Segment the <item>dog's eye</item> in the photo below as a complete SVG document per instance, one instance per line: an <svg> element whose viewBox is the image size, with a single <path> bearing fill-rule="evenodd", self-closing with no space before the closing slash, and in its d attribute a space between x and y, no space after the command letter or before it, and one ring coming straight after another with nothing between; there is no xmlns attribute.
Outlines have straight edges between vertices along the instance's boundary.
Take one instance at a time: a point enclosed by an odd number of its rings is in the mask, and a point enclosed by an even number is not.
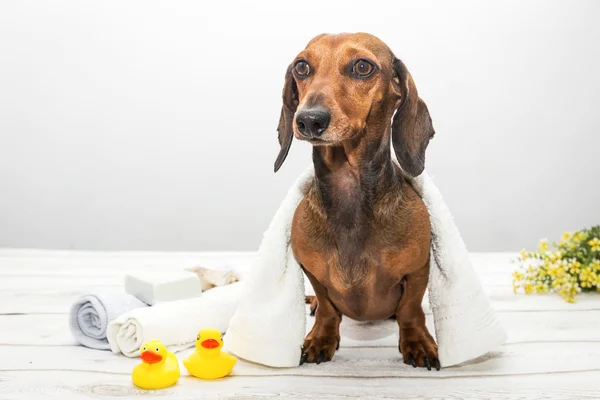
<svg viewBox="0 0 600 400"><path fill-rule="evenodd" d="M295 72L297 76L302 77L300 78L307 77L310 73L310 68L309 64L305 61L301 60L296 63L294 67L294 72Z"/></svg>
<svg viewBox="0 0 600 400"><path fill-rule="evenodd" d="M372 74L375 69L375 66L370 62L366 60L362 59L359 59L354 65L352 69L352 72L356 75L360 77L366 77Z"/></svg>

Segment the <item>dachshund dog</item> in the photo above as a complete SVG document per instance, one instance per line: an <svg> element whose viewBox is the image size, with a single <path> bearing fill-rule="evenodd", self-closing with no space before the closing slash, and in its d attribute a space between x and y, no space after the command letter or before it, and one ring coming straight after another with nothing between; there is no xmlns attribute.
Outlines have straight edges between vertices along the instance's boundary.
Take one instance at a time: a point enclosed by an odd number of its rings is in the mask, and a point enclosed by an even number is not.
<svg viewBox="0 0 600 400"><path fill-rule="evenodd" d="M434 133L427 107L419 97L413 80L406 67L381 40L368 33L332 35L324 34L313 38L287 69L283 94L283 104L278 130L281 149L275 164L275 172L280 168L288 153L293 137L312 143L315 178L295 212L292 225L291 242L294 255L314 288L318 305L314 327L304 341L301 362L319 363L331 360L340 343L339 326L343 315L356 320L380 320L395 317L399 326L399 348L405 363L414 366L440 369L436 344L426 327L422 301L428 282L430 263L430 224L428 210L405 176L418 176L424 170L425 150ZM400 165L392 159L390 140Z"/></svg>

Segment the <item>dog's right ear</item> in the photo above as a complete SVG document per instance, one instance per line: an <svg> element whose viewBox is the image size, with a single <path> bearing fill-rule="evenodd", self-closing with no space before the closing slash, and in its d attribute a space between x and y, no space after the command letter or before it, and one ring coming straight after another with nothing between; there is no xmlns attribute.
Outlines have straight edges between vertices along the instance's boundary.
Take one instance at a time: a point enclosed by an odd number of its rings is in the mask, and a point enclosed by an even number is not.
<svg viewBox="0 0 600 400"><path fill-rule="evenodd" d="M295 80L292 75L292 69L293 65L290 65L287 70L285 77L285 82L282 94L283 105L282 106L280 118L277 129L278 133L278 138L281 148L274 165L274 171L277 172L285 160L289 152L294 134L293 131L293 123L294 117L298 104L298 92Z"/></svg>

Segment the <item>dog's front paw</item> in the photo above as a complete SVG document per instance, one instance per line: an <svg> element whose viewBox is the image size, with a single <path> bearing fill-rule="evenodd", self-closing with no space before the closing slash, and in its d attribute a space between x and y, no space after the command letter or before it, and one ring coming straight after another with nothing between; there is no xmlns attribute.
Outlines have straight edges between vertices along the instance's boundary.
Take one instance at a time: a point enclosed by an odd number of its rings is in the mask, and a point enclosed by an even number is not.
<svg viewBox="0 0 600 400"><path fill-rule="evenodd" d="M300 366L304 363L314 363L319 364L323 362L331 361L335 352L339 347L339 338L327 336L329 337L320 337L306 338L302 350L302 354L300 362Z"/></svg>
<svg viewBox="0 0 600 400"><path fill-rule="evenodd" d="M403 333L401 335L402 339L399 345L399 349L402 354L404 363L415 367L425 367L430 371L432 367L439 371L440 369L440 363L438 357L437 345L433 339L428 333L416 335L407 335Z"/></svg>

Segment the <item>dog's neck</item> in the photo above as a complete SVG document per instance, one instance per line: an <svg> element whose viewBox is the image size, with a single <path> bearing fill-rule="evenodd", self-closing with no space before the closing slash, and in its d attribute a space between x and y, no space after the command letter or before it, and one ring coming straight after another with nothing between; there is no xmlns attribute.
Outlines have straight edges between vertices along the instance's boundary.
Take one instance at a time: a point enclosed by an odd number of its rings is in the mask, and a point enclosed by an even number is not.
<svg viewBox="0 0 600 400"><path fill-rule="evenodd" d="M376 212L386 207L383 203L390 200L389 193L396 193L392 200L398 199L401 191L401 180L392 161L390 146L390 127L386 126L380 140L372 140L374 136L367 133L358 136L358 138L346 141L337 146L314 146L313 151L313 161L315 169L315 184L317 207L321 209L333 230L340 255L346 265L356 265L365 239L370 231Z"/></svg>
<svg viewBox="0 0 600 400"><path fill-rule="evenodd" d="M356 206L358 201L368 209L371 209L375 202L392 188L402 182L397 175L397 171L392 161L390 145L390 127L386 126L380 140L369 142L368 138L374 136L367 133L363 134L334 146L313 146L313 162L315 169L315 180L322 204L330 217L343 209L347 205L352 206L352 214L365 208Z"/></svg>

